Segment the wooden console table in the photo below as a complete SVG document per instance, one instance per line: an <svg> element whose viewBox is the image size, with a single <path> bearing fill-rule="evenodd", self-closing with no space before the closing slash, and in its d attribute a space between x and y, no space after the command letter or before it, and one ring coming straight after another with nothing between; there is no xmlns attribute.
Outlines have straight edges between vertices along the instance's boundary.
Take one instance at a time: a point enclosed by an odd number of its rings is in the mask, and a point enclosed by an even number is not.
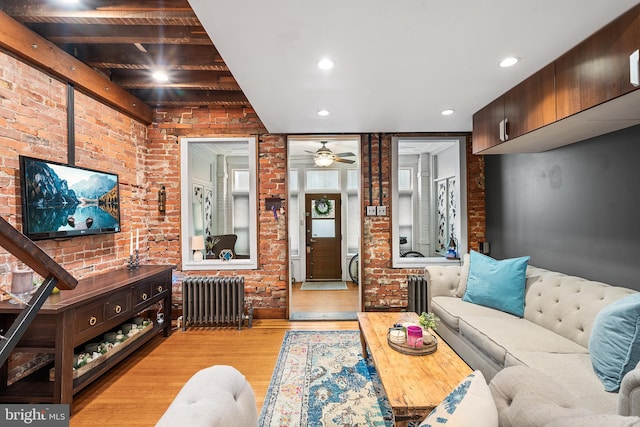
<svg viewBox="0 0 640 427"><path fill-rule="evenodd" d="M141 266L136 270L121 269L80 280L74 290L64 290L57 294L50 295L13 351L55 354L53 363L8 386L8 362L0 368L0 402L29 403L54 403L71 404L74 395L152 338L162 332L166 338L171 332L171 290L173 266ZM74 350L95 339L101 341L102 335L158 303L162 303L163 323L159 324L153 312L153 328L113 356L78 378L73 379L73 362ZM0 329L6 330L24 307L0 301ZM55 368L54 381L49 381L49 370L51 366Z"/></svg>

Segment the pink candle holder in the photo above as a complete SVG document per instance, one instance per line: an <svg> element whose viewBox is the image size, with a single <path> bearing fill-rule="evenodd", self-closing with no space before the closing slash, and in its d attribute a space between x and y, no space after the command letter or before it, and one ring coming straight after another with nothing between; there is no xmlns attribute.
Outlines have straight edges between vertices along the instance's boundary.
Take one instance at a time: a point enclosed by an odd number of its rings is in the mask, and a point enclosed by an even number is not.
<svg viewBox="0 0 640 427"><path fill-rule="evenodd" d="M423 329L419 326L407 326L407 345L414 348L422 348L423 344Z"/></svg>

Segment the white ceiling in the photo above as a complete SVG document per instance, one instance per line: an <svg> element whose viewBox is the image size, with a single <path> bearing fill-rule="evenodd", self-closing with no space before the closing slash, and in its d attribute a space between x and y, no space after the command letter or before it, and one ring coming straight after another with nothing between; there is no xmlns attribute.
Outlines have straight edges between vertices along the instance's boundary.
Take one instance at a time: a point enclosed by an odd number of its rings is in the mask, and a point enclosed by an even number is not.
<svg viewBox="0 0 640 427"><path fill-rule="evenodd" d="M231 1L188 0L256 112L271 133L342 133L471 131L473 113L638 3L633 0L468 0L446 1L424 0L253 0ZM320 71L314 63L324 55L333 58L337 64L331 71ZM496 64L507 55L522 57L520 63L510 69L500 69ZM326 117L318 117L316 110L327 108L331 114ZM455 109L455 114L445 117L439 113L446 108Z"/></svg>

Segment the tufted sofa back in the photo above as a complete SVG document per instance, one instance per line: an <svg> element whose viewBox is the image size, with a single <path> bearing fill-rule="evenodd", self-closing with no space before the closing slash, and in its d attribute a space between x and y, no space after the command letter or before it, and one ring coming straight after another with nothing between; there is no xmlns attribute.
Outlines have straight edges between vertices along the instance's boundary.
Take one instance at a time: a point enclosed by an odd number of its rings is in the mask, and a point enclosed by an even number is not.
<svg viewBox="0 0 640 427"><path fill-rule="evenodd" d="M619 287L547 270L540 268L529 266L526 273L525 310L524 317L528 320L540 325L577 343L587 348L594 320L599 311L607 305L637 291L631 289Z"/></svg>

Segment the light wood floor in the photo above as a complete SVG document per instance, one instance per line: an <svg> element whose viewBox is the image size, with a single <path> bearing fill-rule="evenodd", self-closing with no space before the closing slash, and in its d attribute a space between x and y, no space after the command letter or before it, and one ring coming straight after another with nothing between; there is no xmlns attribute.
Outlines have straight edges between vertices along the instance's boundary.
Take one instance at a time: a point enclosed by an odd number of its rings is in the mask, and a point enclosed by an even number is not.
<svg viewBox="0 0 640 427"><path fill-rule="evenodd" d="M121 426L154 426L185 382L199 369L218 364L231 365L244 374L254 390L258 412L262 407L286 330L358 330L357 321L304 321L292 322L285 320L254 320L252 329L219 328L175 330L169 338L157 337L129 357L127 361L118 365L98 380L76 395L72 407L71 427L94 427L98 425ZM304 309L313 310L320 306L332 311L357 310L357 288L354 284L349 291L300 291L301 297L296 300ZM350 300L346 294L355 294L356 306L343 302Z"/></svg>
<svg viewBox="0 0 640 427"><path fill-rule="evenodd" d="M299 290L303 283L296 283L293 285L292 302L292 312L355 312L359 311L358 286L352 282L346 282L349 290L324 290L320 291L310 290Z"/></svg>

